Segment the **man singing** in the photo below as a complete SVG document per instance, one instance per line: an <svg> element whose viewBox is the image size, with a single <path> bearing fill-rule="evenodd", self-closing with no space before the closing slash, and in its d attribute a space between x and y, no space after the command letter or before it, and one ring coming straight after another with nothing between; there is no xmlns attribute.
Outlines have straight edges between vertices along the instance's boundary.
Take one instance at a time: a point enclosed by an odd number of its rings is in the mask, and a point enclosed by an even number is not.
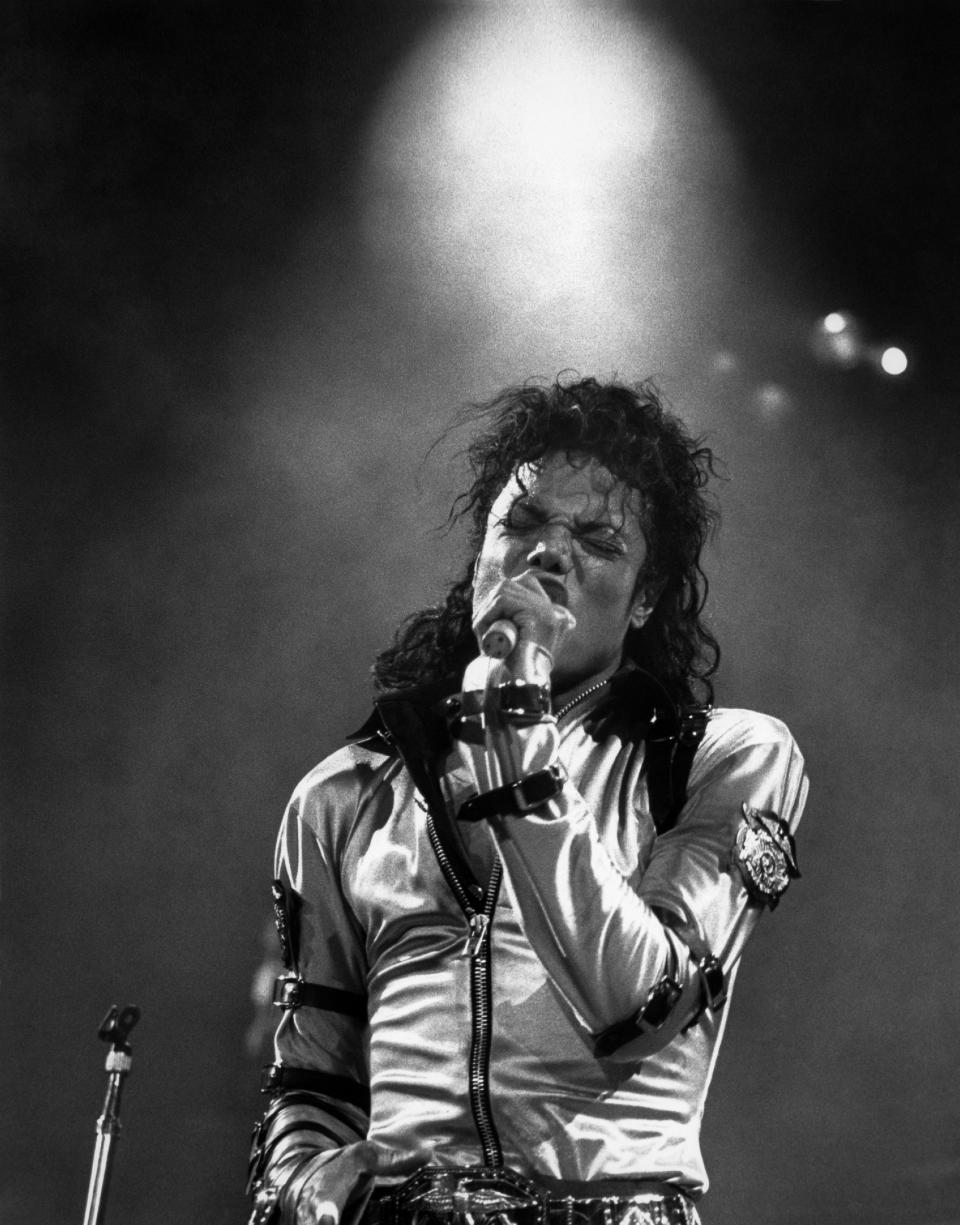
<svg viewBox="0 0 960 1225"><path fill-rule="evenodd" d="M653 388L585 380L510 388L487 405L469 452L474 480L455 508L472 526L468 569L441 605L413 615L375 664L375 713L351 741L310 773L294 794L278 838L274 893L286 971L276 986L281 1018L265 1087L272 1099L255 1136L250 1168L255 1222L394 1225L691 1225L708 1182L699 1147L700 1122L741 953L757 920L798 874L792 837L807 793L802 759L785 725L763 714L705 706L720 651L701 619L706 587L699 556L714 518L704 496L714 457L661 405Z"/></svg>

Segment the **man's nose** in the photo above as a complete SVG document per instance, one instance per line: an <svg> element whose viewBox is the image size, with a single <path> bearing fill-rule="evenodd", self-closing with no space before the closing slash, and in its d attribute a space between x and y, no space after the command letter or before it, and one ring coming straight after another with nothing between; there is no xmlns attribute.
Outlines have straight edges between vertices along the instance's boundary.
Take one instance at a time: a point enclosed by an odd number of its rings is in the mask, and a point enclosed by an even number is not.
<svg viewBox="0 0 960 1225"><path fill-rule="evenodd" d="M560 529L555 529L542 534L536 544L527 555L527 562L530 567L542 569L547 572L565 575L572 567L572 551L569 533Z"/></svg>

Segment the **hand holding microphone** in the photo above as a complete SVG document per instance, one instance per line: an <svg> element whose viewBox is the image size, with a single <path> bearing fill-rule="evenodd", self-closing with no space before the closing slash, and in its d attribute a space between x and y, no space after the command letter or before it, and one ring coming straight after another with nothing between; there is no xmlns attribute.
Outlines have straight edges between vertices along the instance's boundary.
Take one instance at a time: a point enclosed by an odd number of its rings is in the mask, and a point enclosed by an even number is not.
<svg viewBox="0 0 960 1225"><path fill-rule="evenodd" d="M501 580L487 593L474 622L483 656L490 660L506 661L515 676L520 677L531 671L537 675L537 684L548 680L554 654L561 641L575 624L575 619L565 606L565 591L559 590L553 599L552 586L562 587L560 580L528 570L516 578ZM534 656L541 656L535 664Z"/></svg>

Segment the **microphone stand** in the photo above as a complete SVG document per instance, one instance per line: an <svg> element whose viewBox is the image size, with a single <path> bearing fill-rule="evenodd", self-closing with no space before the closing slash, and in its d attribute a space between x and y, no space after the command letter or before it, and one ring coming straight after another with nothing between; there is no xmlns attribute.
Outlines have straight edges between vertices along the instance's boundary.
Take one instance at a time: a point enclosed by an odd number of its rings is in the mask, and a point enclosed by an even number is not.
<svg viewBox="0 0 960 1225"><path fill-rule="evenodd" d="M119 1114L123 1082L132 1065L132 1049L127 1039L130 1032L140 1018L140 1008L128 1005L121 1011L113 1005L98 1030L98 1038L112 1044L105 1065L108 1076L108 1084L102 1113L97 1122L97 1137L88 1189L83 1225L101 1225L104 1216L105 1202L111 1168L112 1149L121 1129Z"/></svg>

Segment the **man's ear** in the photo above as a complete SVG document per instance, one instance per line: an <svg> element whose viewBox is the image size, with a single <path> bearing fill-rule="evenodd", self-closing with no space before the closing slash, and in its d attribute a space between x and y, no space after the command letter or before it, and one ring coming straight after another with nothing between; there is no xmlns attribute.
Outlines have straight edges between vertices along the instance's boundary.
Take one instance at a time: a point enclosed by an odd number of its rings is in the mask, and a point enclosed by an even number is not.
<svg viewBox="0 0 960 1225"><path fill-rule="evenodd" d="M631 628L640 629L650 617L665 586L665 580L657 581L647 580L638 588L631 611L630 618Z"/></svg>

